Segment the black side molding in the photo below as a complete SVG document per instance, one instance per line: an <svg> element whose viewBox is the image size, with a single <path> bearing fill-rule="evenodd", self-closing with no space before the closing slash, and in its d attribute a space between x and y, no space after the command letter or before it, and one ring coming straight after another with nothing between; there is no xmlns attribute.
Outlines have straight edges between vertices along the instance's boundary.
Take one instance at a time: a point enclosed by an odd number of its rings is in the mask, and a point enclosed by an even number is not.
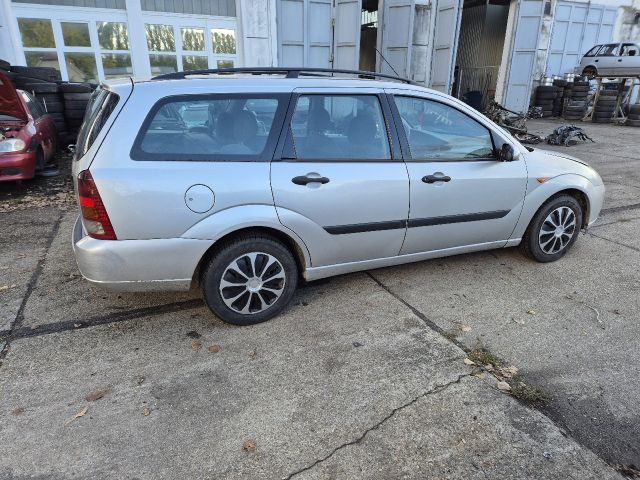
<svg viewBox="0 0 640 480"><path fill-rule="evenodd" d="M477 221L503 218L505 216L511 211L508 210L503 210L497 211L476 213L445 216L416 219L410 219L408 222L408 228L430 226Z"/></svg>
<svg viewBox="0 0 640 480"><path fill-rule="evenodd" d="M329 233L333 235L337 235L368 232L377 231L392 230L396 229L411 228L477 221L496 219L504 218L511 210L501 210L495 211L476 213L424 218L419 219L399 220L332 226L322 227Z"/></svg>
<svg viewBox="0 0 640 480"><path fill-rule="evenodd" d="M377 231L389 230L406 228L406 220L395 220L391 221L366 223L323 227L327 232L333 235L336 235Z"/></svg>

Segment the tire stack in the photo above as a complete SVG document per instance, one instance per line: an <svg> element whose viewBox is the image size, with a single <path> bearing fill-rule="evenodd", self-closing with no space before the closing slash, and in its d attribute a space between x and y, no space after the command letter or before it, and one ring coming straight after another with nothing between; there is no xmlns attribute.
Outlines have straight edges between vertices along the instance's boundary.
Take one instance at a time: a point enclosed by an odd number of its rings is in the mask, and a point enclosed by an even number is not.
<svg viewBox="0 0 640 480"><path fill-rule="evenodd" d="M536 107L541 107L542 113L542 117L550 117L553 115L554 107L554 102L558 96L559 92L559 87L551 85L541 85L536 88L535 100L534 102Z"/></svg>
<svg viewBox="0 0 640 480"><path fill-rule="evenodd" d="M581 120L585 115L587 108L587 98L589 94L590 85L588 80L582 80L578 78L573 81L575 82L567 82L564 88L564 95L567 99L563 117L567 120Z"/></svg>
<svg viewBox="0 0 640 480"><path fill-rule="evenodd" d="M602 89L599 93L597 102L594 106L592 121L594 123L610 123L616 106L618 92L615 90Z"/></svg>
<svg viewBox="0 0 640 480"><path fill-rule="evenodd" d="M90 85L81 83L64 83L59 86L64 100L64 115L66 123L68 126L69 137L76 137L83 120L85 111L93 89Z"/></svg>
<svg viewBox="0 0 640 480"><path fill-rule="evenodd" d="M640 127L640 104L629 105L628 115L625 124L626 126Z"/></svg>
<svg viewBox="0 0 640 480"><path fill-rule="evenodd" d="M557 96L553 99L553 103L552 116L556 117L560 117L563 112L564 96L565 88L568 82L562 79L554 79L553 84L557 89Z"/></svg>
<svg viewBox="0 0 640 480"><path fill-rule="evenodd" d="M64 106L63 99L59 91L59 85L56 83L27 83L21 88L33 94L44 110L53 117L59 138L61 138L67 133L67 127L64 116Z"/></svg>

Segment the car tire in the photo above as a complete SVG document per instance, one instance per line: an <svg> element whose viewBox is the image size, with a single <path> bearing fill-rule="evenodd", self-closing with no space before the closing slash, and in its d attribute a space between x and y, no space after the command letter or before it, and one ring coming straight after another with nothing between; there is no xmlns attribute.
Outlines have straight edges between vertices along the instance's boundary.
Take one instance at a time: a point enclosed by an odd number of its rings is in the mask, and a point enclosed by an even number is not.
<svg viewBox="0 0 640 480"><path fill-rule="evenodd" d="M524 235L520 246L523 253L530 258L542 263L557 261L567 253L575 242L582 227L582 207L574 197L564 194L560 194L549 199L536 213L530 223ZM548 231L549 233L542 233Z"/></svg>
<svg viewBox="0 0 640 480"><path fill-rule="evenodd" d="M60 90L64 93L91 93L93 90L91 86L87 84L81 83L64 83L60 85Z"/></svg>
<svg viewBox="0 0 640 480"><path fill-rule="evenodd" d="M629 108L629 114L639 114L640 116L640 104L636 104L634 105L630 105Z"/></svg>
<svg viewBox="0 0 640 480"><path fill-rule="evenodd" d="M537 92L536 95L536 100L552 100L557 98L557 92Z"/></svg>
<svg viewBox="0 0 640 480"><path fill-rule="evenodd" d="M628 114L628 116L627 118L631 120L640 120L640 114Z"/></svg>
<svg viewBox="0 0 640 480"><path fill-rule="evenodd" d="M264 322L279 314L289 303L296 288L299 274L296 260L288 248L276 239L265 235L247 235L229 241L221 245L215 254L206 265L201 276L201 285L204 301L213 313L226 323L245 326Z"/></svg>
<svg viewBox="0 0 640 480"><path fill-rule="evenodd" d="M626 125L634 127L640 127L640 120L627 119L625 122L625 126Z"/></svg>

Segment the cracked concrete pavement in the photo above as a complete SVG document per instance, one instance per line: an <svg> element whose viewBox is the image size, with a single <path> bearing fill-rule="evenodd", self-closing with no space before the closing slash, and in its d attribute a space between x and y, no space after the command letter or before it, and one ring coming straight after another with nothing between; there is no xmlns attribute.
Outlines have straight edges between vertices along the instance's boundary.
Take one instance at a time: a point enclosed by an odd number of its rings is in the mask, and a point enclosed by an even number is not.
<svg viewBox="0 0 640 480"><path fill-rule="evenodd" d="M513 249L460 256L340 277L304 286L284 315L256 327L240 328L225 325L210 314L196 294L116 294L94 289L78 276L68 241L75 213L52 207L0 213L4 227L0 233L0 284L16 285L0 293L0 335L4 341L0 372L0 478L428 478L622 478L610 465L638 463L638 392L638 341L640 186L637 153L640 140L629 128L593 125L586 129L599 143L569 148L568 152L590 161L602 174L608 187L604 214L596 228L580 238L571 254L557 264L542 266L524 259ZM495 377L479 378L462 360L477 341L510 364L516 365L527 381L541 387L553 400L540 412L497 390ZM531 122L532 129L549 132L554 123L544 120Z"/></svg>

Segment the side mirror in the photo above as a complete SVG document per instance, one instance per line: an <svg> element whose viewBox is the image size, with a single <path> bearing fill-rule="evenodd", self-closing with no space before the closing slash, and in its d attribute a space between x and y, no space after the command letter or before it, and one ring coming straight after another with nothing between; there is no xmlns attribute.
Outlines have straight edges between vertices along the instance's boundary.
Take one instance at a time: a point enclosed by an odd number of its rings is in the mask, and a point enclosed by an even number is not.
<svg viewBox="0 0 640 480"><path fill-rule="evenodd" d="M514 160L515 154L513 147L509 144L508 143L504 143L498 153L498 159L501 161L506 162L510 162Z"/></svg>

